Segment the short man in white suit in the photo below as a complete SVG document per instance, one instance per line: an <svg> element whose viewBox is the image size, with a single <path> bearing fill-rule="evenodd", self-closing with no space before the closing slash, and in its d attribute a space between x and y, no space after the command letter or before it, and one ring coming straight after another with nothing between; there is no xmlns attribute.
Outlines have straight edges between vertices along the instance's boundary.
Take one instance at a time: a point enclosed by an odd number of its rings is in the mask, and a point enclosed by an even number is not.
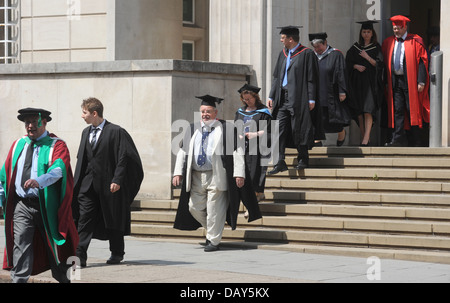
<svg viewBox="0 0 450 303"><path fill-rule="evenodd" d="M206 241L205 252L217 251L221 241L225 223L228 220L232 228L236 228L236 224L238 209L241 198L241 190L245 184L245 161L243 148L234 146L227 154L226 142L234 145L234 140L226 140L227 135L234 139L234 125L217 119L218 111L215 104L224 100L207 95L199 98L203 101L200 110L202 121L195 126L191 125L192 130L186 132L184 143L189 149L181 148L178 154L172 183L175 187L183 185L177 216L174 227L183 230L194 230L202 226L206 231Z"/></svg>

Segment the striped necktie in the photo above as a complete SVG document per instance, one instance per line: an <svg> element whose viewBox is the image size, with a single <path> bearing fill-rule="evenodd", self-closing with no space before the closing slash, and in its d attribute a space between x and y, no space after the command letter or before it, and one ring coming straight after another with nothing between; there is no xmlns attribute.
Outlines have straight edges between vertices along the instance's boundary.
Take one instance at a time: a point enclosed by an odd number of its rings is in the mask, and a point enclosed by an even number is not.
<svg viewBox="0 0 450 303"><path fill-rule="evenodd" d="M92 130L93 135L90 143L91 144L91 148L94 149L97 142L97 133L100 129L98 128L96 128Z"/></svg>
<svg viewBox="0 0 450 303"><path fill-rule="evenodd" d="M207 140L211 132L208 131L206 127L204 127L202 133L202 137L201 154L198 156L197 161L198 166L201 167L205 165L206 163L206 158ZM214 129L210 130L213 131Z"/></svg>
<svg viewBox="0 0 450 303"><path fill-rule="evenodd" d="M22 183L21 181L22 186L23 186L25 182L29 180L31 177L31 170L33 158L35 141L33 140L32 139L28 146L26 153L26 156L23 170L22 177Z"/></svg>
<svg viewBox="0 0 450 303"><path fill-rule="evenodd" d="M400 71L401 69L401 57L403 42L404 41L402 38L398 38L397 41L398 41L398 45L397 49L395 53L394 63L394 67L395 71Z"/></svg>

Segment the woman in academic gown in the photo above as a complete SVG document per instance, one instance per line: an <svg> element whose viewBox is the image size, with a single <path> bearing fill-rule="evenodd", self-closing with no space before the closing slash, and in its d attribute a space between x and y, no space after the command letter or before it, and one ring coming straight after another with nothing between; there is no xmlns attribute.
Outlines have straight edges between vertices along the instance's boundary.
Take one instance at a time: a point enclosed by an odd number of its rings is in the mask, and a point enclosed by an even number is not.
<svg viewBox="0 0 450 303"><path fill-rule="evenodd" d="M351 121L351 117L346 100L347 98L347 89L345 69L345 59L342 52L328 45L326 33L309 34L310 40L319 63L319 98L322 109L322 123L325 133L338 133L337 147L344 144L346 137L345 127L349 125ZM316 146L322 146L321 142L316 141Z"/></svg>
<svg viewBox="0 0 450 303"><path fill-rule="evenodd" d="M270 128L272 119L272 115L266 106L262 104L259 94L260 88L245 84L239 91L241 100L244 106L237 111L235 117L236 124L240 138L245 139L245 154L246 170L259 202L264 199L264 193L266 178L267 167L264 162L264 158L268 159L270 156Z"/></svg>
<svg viewBox="0 0 450 303"><path fill-rule="evenodd" d="M360 128L362 141L360 146L368 146L370 143L370 138L373 125L376 114L382 103L383 97L383 73L384 67L382 51L381 47L377 40L377 35L372 24L378 23L375 21L368 21L364 22L359 22L362 24L358 41L347 51L346 62L348 75L349 97L349 103L352 113Z"/></svg>

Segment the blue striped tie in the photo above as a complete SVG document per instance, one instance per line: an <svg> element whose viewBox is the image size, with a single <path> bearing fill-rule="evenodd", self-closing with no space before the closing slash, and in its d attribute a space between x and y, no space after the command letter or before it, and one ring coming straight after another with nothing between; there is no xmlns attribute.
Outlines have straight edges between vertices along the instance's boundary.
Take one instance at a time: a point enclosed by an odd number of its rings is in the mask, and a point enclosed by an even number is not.
<svg viewBox="0 0 450 303"><path fill-rule="evenodd" d="M400 71L401 69L401 64L400 62L402 49L403 39L399 38L398 41L398 46L395 55L394 63L394 67L395 71Z"/></svg>
<svg viewBox="0 0 450 303"><path fill-rule="evenodd" d="M209 133L206 128L204 128L202 134L202 139L201 154L198 156L197 163L200 168L206 164L206 150L207 146L206 142L209 135L210 135L210 131Z"/></svg>

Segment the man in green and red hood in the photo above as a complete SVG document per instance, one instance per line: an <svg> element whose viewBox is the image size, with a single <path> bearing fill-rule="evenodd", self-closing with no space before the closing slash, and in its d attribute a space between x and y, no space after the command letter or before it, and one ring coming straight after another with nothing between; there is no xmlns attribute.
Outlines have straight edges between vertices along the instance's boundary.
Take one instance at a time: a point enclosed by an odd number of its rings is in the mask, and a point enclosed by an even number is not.
<svg viewBox="0 0 450 303"><path fill-rule="evenodd" d="M78 243L78 236L72 216L72 207L73 177L70 162L70 154L65 142L46 130L47 123L52 120L50 112L43 109L27 108L19 111L18 119L24 123L27 135L15 141L10 149L5 163L0 172L0 201L4 208L6 245L4 254L3 269L10 270L12 282L23 283L28 281L29 277L51 269L53 277L60 282L70 282L67 271L70 266L66 263L68 258L75 255L75 250Z"/></svg>

